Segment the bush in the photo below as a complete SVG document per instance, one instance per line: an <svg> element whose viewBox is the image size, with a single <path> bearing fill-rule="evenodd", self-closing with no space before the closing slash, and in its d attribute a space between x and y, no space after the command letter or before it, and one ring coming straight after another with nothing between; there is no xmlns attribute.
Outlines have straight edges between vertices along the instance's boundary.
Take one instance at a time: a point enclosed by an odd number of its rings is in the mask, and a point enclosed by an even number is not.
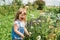
<svg viewBox="0 0 60 40"><path fill-rule="evenodd" d="M44 8L45 4L45 2L41 0L38 0L35 2L38 6L38 8L36 9L41 10Z"/></svg>

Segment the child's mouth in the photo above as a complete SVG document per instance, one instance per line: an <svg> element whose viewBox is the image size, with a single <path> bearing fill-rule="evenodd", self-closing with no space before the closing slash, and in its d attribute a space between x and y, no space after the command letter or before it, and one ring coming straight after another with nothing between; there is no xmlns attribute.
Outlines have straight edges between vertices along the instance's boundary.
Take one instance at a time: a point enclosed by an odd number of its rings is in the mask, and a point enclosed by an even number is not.
<svg viewBox="0 0 60 40"><path fill-rule="evenodd" d="M24 19L22 18L21 18L22 20Z"/></svg>

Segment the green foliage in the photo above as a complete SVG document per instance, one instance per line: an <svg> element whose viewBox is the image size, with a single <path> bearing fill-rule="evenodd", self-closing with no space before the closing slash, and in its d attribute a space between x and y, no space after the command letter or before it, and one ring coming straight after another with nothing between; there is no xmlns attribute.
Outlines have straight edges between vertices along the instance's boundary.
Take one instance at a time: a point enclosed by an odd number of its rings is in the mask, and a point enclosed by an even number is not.
<svg viewBox="0 0 60 40"><path fill-rule="evenodd" d="M46 8L51 12L53 12L57 14L58 13L60 13L59 9L60 11L60 8L58 7L54 7L56 8L51 7L53 8Z"/></svg>
<svg viewBox="0 0 60 40"><path fill-rule="evenodd" d="M36 6L36 4L32 6L31 4L29 4L29 7L27 11L27 27L26 27L31 35L29 38L28 36L25 36L25 40L38 40L38 39L41 39L41 40L50 40L51 39L51 40L59 40L60 39L60 11L59 11L60 10L59 8L57 9L57 8L50 8L50 9L46 8L46 9L44 9L44 12L41 13L40 10L37 10L35 8L37 8L38 6ZM0 40L13 40L11 39L11 31L12 31L13 22L14 22L15 15L17 11L20 8L20 6L14 3L13 5L10 6L0 6ZM31 5L31 6L30 5ZM36 7L35 6L36 6ZM52 36L51 36L52 35Z"/></svg>

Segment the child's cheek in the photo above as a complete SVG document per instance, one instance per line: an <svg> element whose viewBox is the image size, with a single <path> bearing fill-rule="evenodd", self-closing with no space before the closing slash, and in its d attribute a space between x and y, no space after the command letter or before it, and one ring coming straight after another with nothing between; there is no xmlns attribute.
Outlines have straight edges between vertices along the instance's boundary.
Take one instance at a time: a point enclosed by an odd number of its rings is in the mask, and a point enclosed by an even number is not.
<svg viewBox="0 0 60 40"><path fill-rule="evenodd" d="M21 18L21 16L18 17Z"/></svg>
<svg viewBox="0 0 60 40"><path fill-rule="evenodd" d="M26 16L23 17L26 18Z"/></svg>

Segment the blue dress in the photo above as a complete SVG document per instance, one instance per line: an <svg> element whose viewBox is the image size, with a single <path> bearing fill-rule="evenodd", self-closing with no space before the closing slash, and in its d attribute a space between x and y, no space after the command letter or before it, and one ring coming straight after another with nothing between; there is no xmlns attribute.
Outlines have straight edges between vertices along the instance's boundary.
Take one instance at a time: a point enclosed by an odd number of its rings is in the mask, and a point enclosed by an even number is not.
<svg viewBox="0 0 60 40"><path fill-rule="evenodd" d="M21 36L19 35L14 32L14 27L12 27L12 40L22 40ZM23 35L24 33L24 27L21 27L20 22L21 21L17 20L18 24L19 24L18 31L22 33Z"/></svg>

